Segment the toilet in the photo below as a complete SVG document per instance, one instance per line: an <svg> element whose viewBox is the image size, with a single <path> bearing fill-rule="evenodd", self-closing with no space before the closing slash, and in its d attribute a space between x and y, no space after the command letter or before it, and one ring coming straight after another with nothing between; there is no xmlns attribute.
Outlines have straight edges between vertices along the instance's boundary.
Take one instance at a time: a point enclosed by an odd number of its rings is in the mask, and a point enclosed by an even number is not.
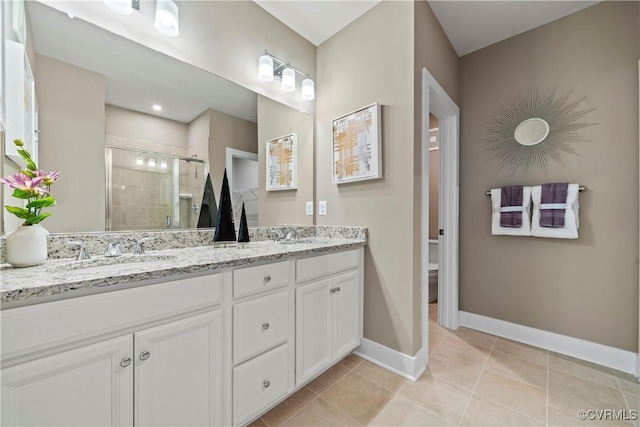
<svg viewBox="0 0 640 427"><path fill-rule="evenodd" d="M429 289L428 302L432 303L437 301L438 293L438 240L433 240L429 239L429 258L428 269Z"/></svg>

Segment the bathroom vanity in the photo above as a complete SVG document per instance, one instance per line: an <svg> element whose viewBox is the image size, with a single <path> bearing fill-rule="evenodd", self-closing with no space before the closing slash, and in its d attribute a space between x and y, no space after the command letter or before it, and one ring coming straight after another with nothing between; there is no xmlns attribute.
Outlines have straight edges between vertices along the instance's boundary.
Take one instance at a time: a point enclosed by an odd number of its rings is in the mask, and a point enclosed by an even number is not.
<svg viewBox="0 0 640 427"><path fill-rule="evenodd" d="M311 238L302 243L251 242L245 249L202 247L158 251L148 264L142 261L116 264L117 268L92 264L85 269L68 267L73 261L48 261L42 266L22 270L30 283L38 279L51 282L46 285L20 290L15 276L20 270L3 271L3 290L2 327L2 424L8 425L246 425L357 348L362 338L363 251L364 239Z"/></svg>

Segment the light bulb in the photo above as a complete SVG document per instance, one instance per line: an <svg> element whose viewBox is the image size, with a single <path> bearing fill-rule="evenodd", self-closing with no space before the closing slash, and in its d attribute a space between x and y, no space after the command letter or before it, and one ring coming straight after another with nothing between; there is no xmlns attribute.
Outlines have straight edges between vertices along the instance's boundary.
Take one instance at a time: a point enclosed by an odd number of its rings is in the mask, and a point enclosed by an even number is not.
<svg viewBox="0 0 640 427"><path fill-rule="evenodd" d="M281 87L283 91L288 92L295 92L295 71L291 68L285 68L282 73L282 83Z"/></svg>
<svg viewBox="0 0 640 427"><path fill-rule="evenodd" d="M167 162L163 160L163 161L160 162L160 168L165 169L167 169Z"/></svg>
<svg viewBox="0 0 640 427"><path fill-rule="evenodd" d="M147 165L150 167L155 167L156 165L156 160L153 158L149 158L147 161Z"/></svg>
<svg viewBox="0 0 640 427"><path fill-rule="evenodd" d="M136 165L138 166L142 166L144 163L144 159L141 157L137 157L136 160Z"/></svg>
<svg viewBox="0 0 640 427"><path fill-rule="evenodd" d="M124 15L130 15L133 11L132 4L132 0L103 0L103 2L108 8L117 13Z"/></svg>
<svg viewBox="0 0 640 427"><path fill-rule="evenodd" d="M314 99L315 99L315 95L314 84L313 80L307 78L302 81L301 90L301 99L306 101L310 101Z"/></svg>
<svg viewBox="0 0 640 427"><path fill-rule="evenodd" d="M261 81L266 82L271 82L274 80L273 67L273 59L269 56L265 54L259 58L259 74L258 76Z"/></svg>
<svg viewBox="0 0 640 427"><path fill-rule="evenodd" d="M168 36L174 37L179 35L179 12L178 7L172 0L156 0L156 10L154 26L161 33Z"/></svg>
<svg viewBox="0 0 640 427"><path fill-rule="evenodd" d="M159 112L162 111L162 106L161 106L158 104L154 104L153 106L152 104L152 109L155 111Z"/></svg>

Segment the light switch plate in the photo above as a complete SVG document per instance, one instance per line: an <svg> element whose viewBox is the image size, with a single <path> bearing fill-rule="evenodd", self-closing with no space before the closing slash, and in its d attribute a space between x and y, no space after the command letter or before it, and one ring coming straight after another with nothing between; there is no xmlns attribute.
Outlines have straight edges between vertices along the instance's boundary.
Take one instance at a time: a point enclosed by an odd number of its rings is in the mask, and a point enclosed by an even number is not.
<svg viewBox="0 0 640 427"><path fill-rule="evenodd" d="M306 215L310 216L313 215L313 201L307 201L306 204Z"/></svg>
<svg viewBox="0 0 640 427"><path fill-rule="evenodd" d="M318 208L319 206L318 214L321 215L326 215L327 213L327 202L325 201L319 201L319 203Z"/></svg>

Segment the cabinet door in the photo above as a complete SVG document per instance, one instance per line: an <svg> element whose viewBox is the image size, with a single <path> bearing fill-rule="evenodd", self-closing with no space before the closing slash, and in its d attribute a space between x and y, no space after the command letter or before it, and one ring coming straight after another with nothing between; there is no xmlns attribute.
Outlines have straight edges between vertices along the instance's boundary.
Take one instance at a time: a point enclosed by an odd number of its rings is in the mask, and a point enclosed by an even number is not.
<svg viewBox="0 0 640 427"><path fill-rule="evenodd" d="M333 278L333 286L334 290L333 297L333 359L345 356L360 344L360 323L361 315L360 313L359 276L357 272L350 272Z"/></svg>
<svg viewBox="0 0 640 427"><path fill-rule="evenodd" d="M296 384L299 385L311 378L331 364L332 360L332 292L332 279L326 279L296 288Z"/></svg>
<svg viewBox="0 0 640 427"><path fill-rule="evenodd" d="M169 425L174 426L206 426L222 424L222 343L222 321L221 310L194 316L145 330L135 334L135 415L136 425L143 426Z"/></svg>
<svg viewBox="0 0 640 427"><path fill-rule="evenodd" d="M133 335L128 335L11 367L2 370L2 425L31 426L133 426L133 366L131 362L133 345Z"/></svg>

